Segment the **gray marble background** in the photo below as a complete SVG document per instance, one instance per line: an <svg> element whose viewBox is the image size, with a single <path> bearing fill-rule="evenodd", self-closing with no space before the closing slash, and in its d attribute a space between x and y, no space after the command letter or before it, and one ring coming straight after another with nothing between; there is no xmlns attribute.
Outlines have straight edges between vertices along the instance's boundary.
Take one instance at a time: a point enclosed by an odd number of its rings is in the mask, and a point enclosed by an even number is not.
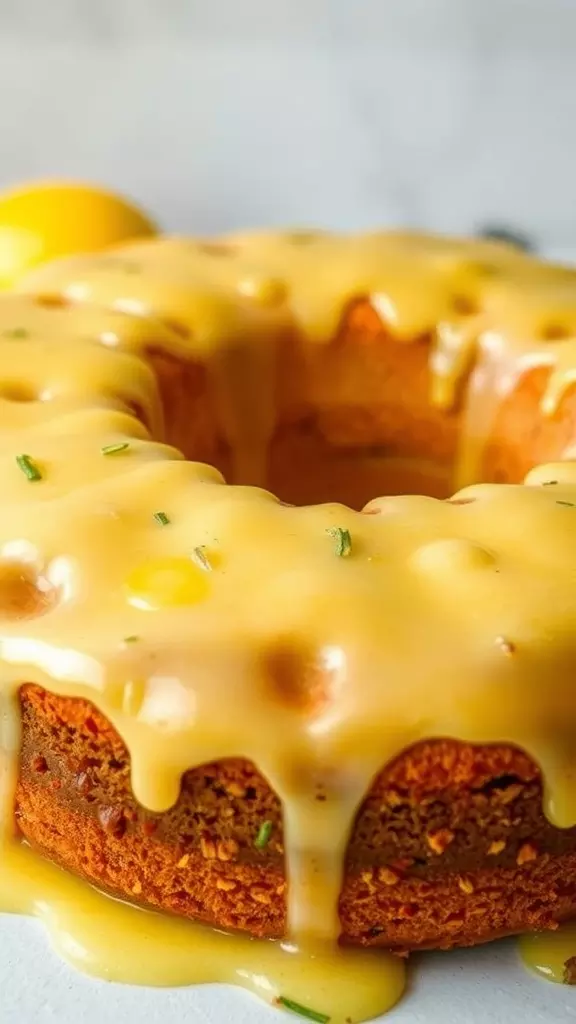
<svg viewBox="0 0 576 1024"><path fill-rule="evenodd" d="M503 222L532 233L540 245L559 254L576 249L576 0L0 0L0 185L22 178L53 175L89 177L129 191L157 214L168 228L207 231L256 224L311 223L347 227L394 223L462 231L486 222Z"/></svg>

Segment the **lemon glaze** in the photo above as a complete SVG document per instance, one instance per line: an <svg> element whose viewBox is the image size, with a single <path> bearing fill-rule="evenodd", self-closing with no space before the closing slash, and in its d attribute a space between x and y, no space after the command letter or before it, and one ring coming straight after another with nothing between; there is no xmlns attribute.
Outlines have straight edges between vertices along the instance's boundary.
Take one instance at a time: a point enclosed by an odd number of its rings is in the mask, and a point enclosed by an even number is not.
<svg viewBox="0 0 576 1024"><path fill-rule="evenodd" d="M220 979L248 984L273 1002L283 994L336 1022L365 1020L392 1005L402 990L402 963L394 957L339 950L337 905L347 841L356 811L378 770L410 744L435 735L482 743L505 741L526 750L543 769L547 815L560 828L576 823L571 743L576 712L571 682L576 612L572 599L576 567L576 471L568 461L533 471L526 486L475 484L483 446L501 394L527 365L553 366L541 413L550 416L573 380L576 276L500 246L391 234L345 239L319 233L236 236L211 243L169 238L62 263L37 271L23 286L30 294L1 300L0 546L6 598L1 643L3 790L2 904L8 909L36 913L46 921L60 949L86 969L110 977L168 984ZM91 701L107 716L130 750L134 796L146 807L161 812L176 802L182 773L195 764L243 755L256 763L283 801L289 886L289 947L228 936L114 903L21 847L12 833L12 798L19 748L17 691L23 680ZM414 496L373 500L363 514L338 505L288 509L264 490L266 455L277 421L274 384L279 350L294 323L310 351L329 342L349 301L367 295L401 345L431 331L431 403L448 410L471 378L455 478L461 504ZM170 427L149 357L151 347L206 366L217 421L231 448L233 479L258 485L226 487L217 471L188 461L162 442ZM296 709L285 701L267 670L269 655L287 642L326 679L321 698ZM313 784L321 780L328 800L314 801ZM117 934L130 936L119 960ZM145 919L149 942L134 937ZM29 457L35 479L16 460ZM14 568L26 584L13 589Z"/></svg>

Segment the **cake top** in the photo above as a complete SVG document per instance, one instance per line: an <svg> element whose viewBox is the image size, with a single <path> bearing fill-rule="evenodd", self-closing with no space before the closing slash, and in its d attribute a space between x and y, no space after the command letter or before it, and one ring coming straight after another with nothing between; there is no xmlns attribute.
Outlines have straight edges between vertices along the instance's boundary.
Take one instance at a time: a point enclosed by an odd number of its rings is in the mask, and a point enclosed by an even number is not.
<svg viewBox="0 0 576 1024"><path fill-rule="evenodd" d="M415 233L383 232L350 236L317 231L239 233L211 240L169 237L136 242L90 256L71 257L39 268L20 284L23 290L76 303L90 303L140 316L154 316L169 330L159 343L206 361L233 337L247 339L284 328L298 331L309 343L328 343L333 337L349 303L365 297L371 302L391 336L405 342L431 337L432 399L440 407L451 408L471 364L488 350L504 346L513 358L557 367L542 403L549 412L557 407L576 363L576 269L551 265L501 242L456 239Z"/></svg>
<svg viewBox="0 0 576 1024"><path fill-rule="evenodd" d="M231 448L239 453L240 480L259 476L245 442L265 449L274 428L278 353L286 342L303 350L330 343L349 304L366 298L399 344L430 338L432 402L450 409L472 370L474 391L496 401L499 388L522 367L543 364L552 368L542 413L553 413L576 369L576 272L547 266L506 246L391 234L346 238L316 232L239 236L212 241L161 239L38 269L22 286L23 294L0 298L0 606L0 695L4 722L1 740L15 778L19 744L17 691L23 680L94 702L128 745L134 794L145 807L162 812L177 800L183 771L203 763L241 756L256 764L283 801L290 937L336 940L342 868L353 818L376 773L405 748L423 738L452 737L472 742L504 742L524 748L543 768L547 814L559 826L576 824L573 672L576 638L576 464L567 462L534 471L525 486L472 485L447 502L421 496L376 498L360 513L337 504L297 508L286 506L260 487L226 486L219 473L164 444L166 409L153 366L158 354L203 368ZM0 841L13 817L10 795L5 785L0 808Z"/></svg>
<svg viewBox="0 0 576 1024"><path fill-rule="evenodd" d="M557 739L574 714L569 672L576 618L570 598L575 573L576 473L565 464L549 486L482 486L463 493L453 504L422 497L377 498L362 514L337 505L290 509L259 488L226 487L217 473L156 442L130 412L138 406L153 435L160 436L162 415L154 377L144 358L147 343L181 344L169 327L159 334L157 321L83 305L62 308L21 296L0 301L0 352L4 369L3 432L0 441L0 542L8 607L1 652L6 686L26 679L95 700L130 745L136 796L151 809L162 810L176 799L181 773L193 763L239 754L255 761L282 793L297 785L294 775L316 773L337 791L355 771L364 781L408 744L440 734L481 741L507 739L528 749L546 769L553 796L549 812L563 825L576 820L576 808L562 788ZM98 287L118 288L118 269L98 271L98 257L90 300L119 305ZM187 243L169 241L130 249L169 254L168 267ZM454 263L454 246L433 243L432 258ZM552 665L558 676L553 690L542 682ZM526 258L507 253L502 258L520 266ZM544 469L530 483L549 483ZM253 245L275 248L266 238ZM124 347L110 348L111 335Z"/></svg>

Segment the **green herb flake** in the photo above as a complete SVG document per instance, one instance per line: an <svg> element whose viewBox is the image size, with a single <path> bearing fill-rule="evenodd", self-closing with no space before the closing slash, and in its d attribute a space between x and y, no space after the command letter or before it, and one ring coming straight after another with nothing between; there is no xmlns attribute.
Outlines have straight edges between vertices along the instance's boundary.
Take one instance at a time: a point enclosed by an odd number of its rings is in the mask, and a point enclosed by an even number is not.
<svg viewBox="0 0 576 1024"><path fill-rule="evenodd" d="M335 554L339 557L347 557L350 555L352 547L351 536L349 531L340 527L328 528L327 533L335 539Z"/></svg>
<svg viewBox="0 0 576 1024"><path fill-rule="evenodd" d="M568 507L576 507L574 503L566 501L560 500L556 500L556 504Z"/></svg>
<svg viewBox="0 0 576 1024"><path fill-rule="evenodd" d="M329 1024L331 1018L327 1015L313 1010L285 997L281 996L277 1000L277 1005L286 1009L295 1014L314 1022L317 1024Z"/></svg>
<svg viewBox="0 0 576 1024"><path fill-rule="evenodd" d="M140 640L139 636L135 635L131 635L124 638L124 644L128 644L134 643Z"/></svg>
<svg viewBox="0 0 576 1024"><path fill-rule="evenodd" d="M38 467L29 455L25 454L16 456L16 461L18 466L30 482L35 482L42 479L42 475Z"/></svg>
<svg viewBox="0 0 576 1024"><path fill-rule="evenodd" d="M26 328L22 327L16 327L3 331L3 337L14 339L23 339L29 337L29 332Z"/></svg>
<svg viewBox="0 0 576 1024"><path fill-rule="evenodd" d="M206 553L206 547L203 545L194 548L192 554L193 559L199 567L205 571L212 571L212 566Z"/></svg>
<svg viewBox="0 0 576 1024"><path fill-rule="evenodd" d="M153 517L156 522L162 526L167 526L170 522L170 520L166 513L162 511L155 512Z"/></svg>
<svg viewBox="0 0 576 1024"><path fill-rule="evenodd" d="M104 456L109 456L118 454L125 451L130 448L129 442L119 442L121 443L112 444L101 447L101 454Z"/></svg>
<svg viewBox="0 0 576 1024"><path fill-rule="evenodd" d="M559 481L555 480L551 480L547 481L543 481L542 486L550 486L557 485Z"/></svg>
<svg viewBox="0 0 576 1024"><path fill-rule="evenodd" d="M263 850L269 843L273 829L273 825L270 820L266 820L261 824L253 844L257 850Z"/></svg>

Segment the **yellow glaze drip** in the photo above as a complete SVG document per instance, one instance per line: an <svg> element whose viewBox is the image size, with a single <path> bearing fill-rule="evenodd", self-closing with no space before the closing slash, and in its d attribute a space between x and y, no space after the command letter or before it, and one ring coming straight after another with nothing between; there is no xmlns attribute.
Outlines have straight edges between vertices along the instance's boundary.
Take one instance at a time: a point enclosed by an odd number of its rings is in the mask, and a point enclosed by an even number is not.
<svg viewBox="0 0 576 1024"><path fill-rule="evenodd" d="M13 613L14 598L5 599L0 626L0 672L3 839L0 899L7 909L34 912L45 920L64 954L95 974L168 984L219 978L246 984L272 999L280 992L339 1021L365 1019L395 1002L402 985L399 961L338 951L338 902L346 846L356 812L376 773L407 746L423 738L450 736L473 742L505 741L525 749L544 769L547 815L560 827L576 824L575 747L562 741L576 729L574 692L576 468L568 463L534 472L525 486L473 485L497 398L524 365L545 363L555 368L542 409L553 412L576 364L576 275L501 246L394 234L347 237L310 233L236 236L211 242L167 238L39 269L23 286L30 294L0 301L0 553L8 592L16 564L24 580L21 616ZM282 799L286 839L289 940L299 951L214 934L108 901L19 847L11 832L12 798L19 746L17 691L24 680L92 701L114 726L130 750L133 793L146 808L160 813L175 804L183 771L203 763L240 755L254 762ZM219 473L162 444L170 409L163 409L152 356L159 353L202 366L209 382L214 413L230 449L234 480L260 485L265 479L269 446L277 421L277 381L284 343L294 333L313 347L332 339L348 303L366 296L400 344L430 336L432 400L444 410L465 402L465 425L456 476L466 487L455 504L417 496L373 500L366 515L339 505L287 508L259 487L225 486ZM323 699L292 707L281 699L270 664L285 644L326 669ZM16 460L26 452L41 476L32 483ZM347 536L345 556L334 540ZM327 800L313 799L319 783Z"/></svg>
<svg viewBox="0 0 576 1024"><path fill-rule="evenodd" d="M208 929L173 917L140 910L106 897L22 846L14 845L2 852L2 870L0 874L0 904L7 912L32 914L42 920L59 954L81 971L109 980L148 986L177 986L211 982L226 982L246 988L274 1006L285 992L301 1005L315 1008L330 1019L330 1024L347 1024L370 1020L390 1008L401 995L404 983L404 961L368 952L322 948L303 950L291 945L260 941Z"/></svg>

